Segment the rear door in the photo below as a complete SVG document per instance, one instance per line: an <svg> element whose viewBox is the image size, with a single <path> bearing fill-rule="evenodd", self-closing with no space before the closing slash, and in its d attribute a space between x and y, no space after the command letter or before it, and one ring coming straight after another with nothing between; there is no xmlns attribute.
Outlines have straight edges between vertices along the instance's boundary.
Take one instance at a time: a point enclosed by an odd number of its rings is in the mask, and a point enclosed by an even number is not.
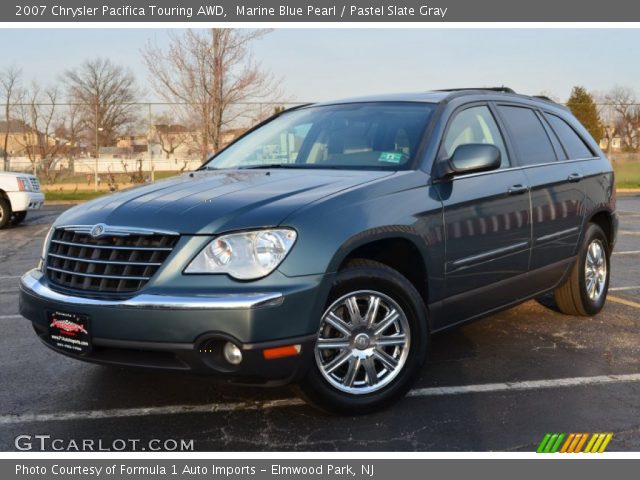
<svg viewBox="0 0 640 480"><path fill-rule="evenodd" d="M498 110L510 134L521 165L531 187L532 225L532 246L530 271L546 267L552 268L556 264L571 257L574 253L579 236L583 218L584 192L580 162L568 159L563 145L556 134L549 128L549 123L542 112L520 105L499 105ZM545 288L545 285L539 285L534 282L532 288ZM554 123L565 121L554 115ZM551 283L556 280L553 274L548 277Z"/></svg>
<svg viewBox="0 0 640 480"><path fill-rule="evenodd" d="M500 169L488 172L465 174L434 183L443 204L446 239L446 298L442 314L435 317L438 328L469 318L518 299L518 293L509 288L509 280L527 272L530 252L530 210L527 178L521 169L513 163L510 152L490 106L486 104L473 104L456 111L449 121L438 156L438 161L446 161L459 145L471 143L486 143L495 145L501 150L502 163Z"/></svg>

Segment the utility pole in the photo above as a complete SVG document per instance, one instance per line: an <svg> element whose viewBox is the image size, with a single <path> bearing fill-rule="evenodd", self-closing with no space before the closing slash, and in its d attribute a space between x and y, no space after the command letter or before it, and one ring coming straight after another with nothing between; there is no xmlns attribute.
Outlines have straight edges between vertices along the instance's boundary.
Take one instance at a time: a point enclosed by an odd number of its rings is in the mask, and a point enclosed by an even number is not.
<svg viewBox="0 0 640 480"><path fill-rule="evenodd" d="M153 157L151 149L151 141L153 125L152 124L152 107L150 102L148 105L148 123L147 146L147 150L149 162L150 169L151 171L150 176L151 182L155 181L155 172L153 162Z"/></svg>
<svg viewBox="0 0 640 480"><path fill-rule="evenodd" d="M99 154L99 122L98 107L98 103L96 99L95 112L95 156L94 187L94 191L97 192L98 190L98 176Z"/></svg>

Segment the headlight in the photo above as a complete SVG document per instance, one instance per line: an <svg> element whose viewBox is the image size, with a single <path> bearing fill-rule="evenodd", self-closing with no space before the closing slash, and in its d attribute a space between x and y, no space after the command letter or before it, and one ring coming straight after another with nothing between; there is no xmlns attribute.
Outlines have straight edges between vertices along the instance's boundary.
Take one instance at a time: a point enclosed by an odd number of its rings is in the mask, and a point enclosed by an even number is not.
<svg viewBox="0 0 640 480"><path fill-rule="evenodd" d="M199 274L203 273L216 274L227 274L234 278L242 280L250 280L266 276L278 267L292 247L298 234L292 229L268 229L223 235L212 240L191 262L185 270L184 274Z"/></svg>
<svg viewBox="0 0 640 480"><path fill-rule="evenodd" d="M21 191L31 191L31 185L29 179L25 177L17 177L18 190Z"/></svg>

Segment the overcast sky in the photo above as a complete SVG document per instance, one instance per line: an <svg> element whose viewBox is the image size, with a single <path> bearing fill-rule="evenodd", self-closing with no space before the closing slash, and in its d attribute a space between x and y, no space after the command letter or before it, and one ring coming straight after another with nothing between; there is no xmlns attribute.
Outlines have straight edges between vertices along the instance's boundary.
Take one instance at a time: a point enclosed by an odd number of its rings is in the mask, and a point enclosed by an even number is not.
<svg viewBox="0 0 640 480"><path fill-rule="evenodd" d="M311 101L393 91L417 91L437 88L506 85L525 94L550 93L565 101L573 85L580 84L590 90L603 91L615 85L624 85L640 90L640 62L635 54L640 44L640 30L635 29L352 29L277 29L253 45L254 56L265 67L283 78L286 95L292 101ZM0 67L12 64L22 67L26 79L36 78L42 83L57 80L63 71L96 56L108 57L132 70L142 87L148 88L146 70L141 61L140 49L150 39L166 45L169 30L153 29L0 29ZM148 101L155 98L153 93L148 93Z"/></svg>

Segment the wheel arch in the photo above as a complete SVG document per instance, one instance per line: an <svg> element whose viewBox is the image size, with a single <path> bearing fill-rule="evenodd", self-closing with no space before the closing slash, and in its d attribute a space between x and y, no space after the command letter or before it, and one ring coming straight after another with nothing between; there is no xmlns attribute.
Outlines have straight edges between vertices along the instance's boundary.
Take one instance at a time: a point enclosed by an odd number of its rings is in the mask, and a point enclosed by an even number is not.
<svg viewBox="0 0 640 480"><path fill-rule="evenodd" d="M614 217L614 213L607 209L600 209L591 213L591 214L587 219L587 223L593 223L597 225L602 229L606 236L611 249L613 248L616 238L616 229Z"/></svg>
<svg viewBox="0 0 640 480"><path fill-rule="evenodd" d="M329 266L329 271L338 271L345 267L349 261L357 258L377 261L396 270L408 279L419 293L425 305L428 305L429 296L428 267L427 268L428 258L424 242L418 234L412 228L404 226L389 226L376 228L359 233L345 242L332 259Z"/></svg>

